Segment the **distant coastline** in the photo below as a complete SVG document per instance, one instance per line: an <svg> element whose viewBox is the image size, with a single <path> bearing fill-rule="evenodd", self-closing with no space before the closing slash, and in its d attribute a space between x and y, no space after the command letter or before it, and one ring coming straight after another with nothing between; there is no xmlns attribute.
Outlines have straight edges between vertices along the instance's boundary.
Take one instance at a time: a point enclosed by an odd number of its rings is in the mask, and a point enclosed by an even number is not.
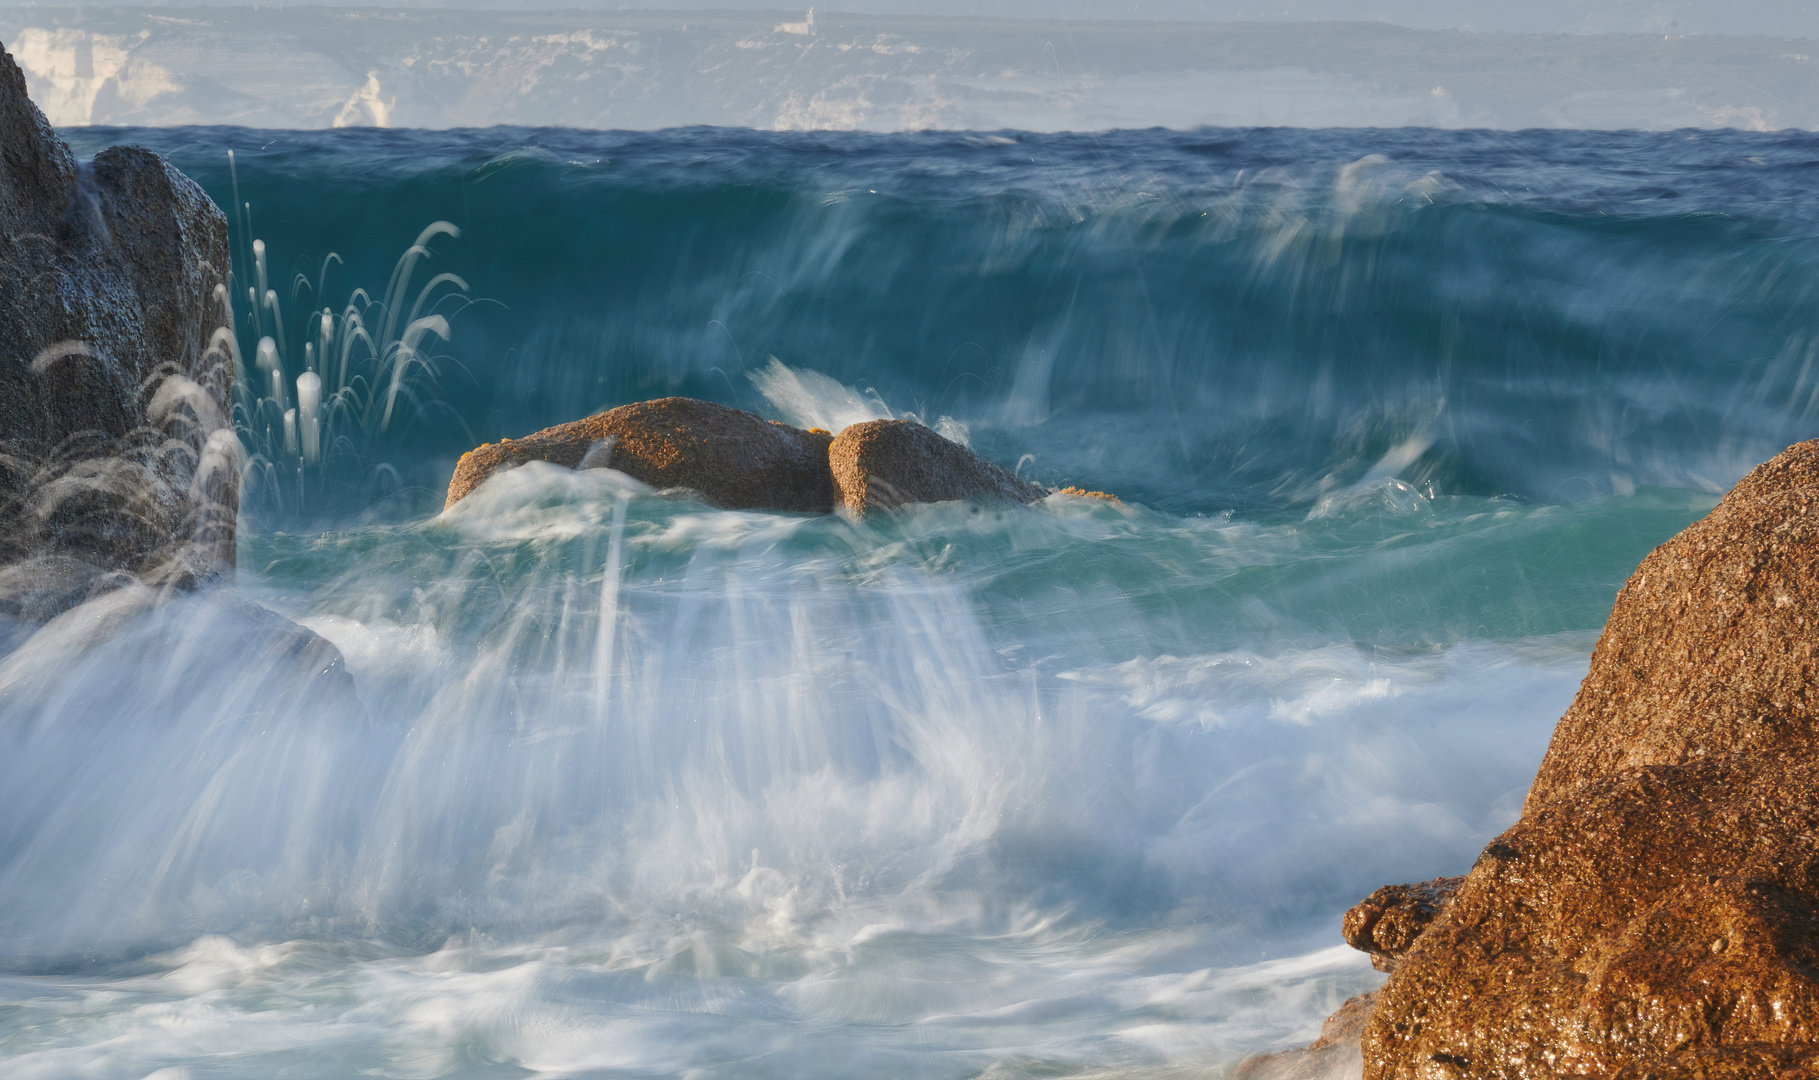
<svg viewBox="0 0 1819 1080"><path fill-rule="evenodd" d="M1410 29L1368 22L1106 22L818 13L809 25L804 9L751 11L504 11L248 6L132 8L0 7L0 38L19 60L34 96L57 126L219 124L282 128L349 126L480 127L502 124L642 130L702 124L766 129L1091 131L1115 128L1220 126L1819 130L1819 41L1789 38L1637 34L1529 34Z"/></svg>

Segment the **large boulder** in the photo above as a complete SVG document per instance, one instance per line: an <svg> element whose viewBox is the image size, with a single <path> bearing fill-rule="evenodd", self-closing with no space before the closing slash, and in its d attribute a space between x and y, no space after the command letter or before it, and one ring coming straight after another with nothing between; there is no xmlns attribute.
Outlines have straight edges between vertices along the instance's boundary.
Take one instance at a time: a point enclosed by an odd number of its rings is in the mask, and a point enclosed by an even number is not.
<svg viewBox="0 0 1819 1080"><path fill-rule="evenodd" d="M918 423L904 420L878 420L854 424L842 430L833 440L827 456L840 501L852 515L861 519L874 510L889 510L912 503L964 500L983 503L1028 504L1044 497L1047 492Z"/></svg>
<svg viewBox="0 0 1819 1080"><path fill-rule="evenodd" d="M40 621L102 587L128 580L183 584L207 579L232 566L238 476L229 400L233 372L227 220L199 188L150 150L126 146L103 150L88 164L79 164L28 97L20 68L0 49L0 564L10 571L0 583L0 616Z"/></svg>
<svg viewBox="0 0 1819 1080"><path fill-rule="evenodd" d="M828 512L835 500L827 465L827 449L831 436L767 421L753 414L696 399L672 397L623 406L573 422L545 429L524 438L485 445L462 456L450 481L445 507L454 505L492 475L533 460L573 467L611 467L657 488L688 488L720 508Z"/></svg>
<svg viewBox="0 0 1819 1080"><path fill-rule="evenodd" d="M1362 1042L1366 1078L1679 1078L1806 1077L1819 1073L1819 628L1819 441L1796 446L1749 474L1711 513L1650 554L1619 594L1579 694L1559 724L1518 823L1490 844L1454 892L1431 897L1436 911L1406 946L1374 1000Z"/></svg>

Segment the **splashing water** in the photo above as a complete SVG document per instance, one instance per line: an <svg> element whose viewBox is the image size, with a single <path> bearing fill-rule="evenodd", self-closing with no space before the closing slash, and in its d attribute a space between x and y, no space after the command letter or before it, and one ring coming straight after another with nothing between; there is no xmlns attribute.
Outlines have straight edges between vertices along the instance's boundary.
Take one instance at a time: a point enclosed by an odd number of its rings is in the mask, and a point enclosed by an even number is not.
<svg viewBox="0 0 1819 1080"><path fill-rule="evenodd" d="M486 1061L557 1073L616 1069L726 1076L975 1075L986 1069L1134 1069L1219 1060L1293 1038L1373 977L1359 955L1330 948L1330 911L1380 879L1416 873L1441 851L1458 862L1513 815L1547 732L1530 703L1557 710L1583 670L1584 632L1399 654L1320 642L1285 611L1276 632L1299 643L1258 649L1218 640L1241 615L1209 602L1177 610L1203 651L1125 656L1183 582L1183 561L1282 575L1302 528L1175 522L1059 495L1037 510L986 516L933 506L876 529L829 518L722 512L664 499L615 473L529 466L499 478L432 523L247 540L248 589L339 644L357 681L359 700L305 682L279 658L235 653L242 617L204 596L156 610L54 675L37 657L76 651L49 629L0 667L17 741L0 772L14 834L7 839L5 941L29 977L12 982L9 1054L42 1076L81 1071L116 1053L149 1067L226 1056L233 1072L335 1076L339 1061L391 1075L483 1075ZM1548 544L1565 524L1535 510L1486 527L1475 507L1435 514L1460 532L1415 545ZM1333 524L1325 556L1371 575L1378 528L1358 518ZM221 683L220 663L234 671L220 699L199 703L186 686ZM112 973L52 974L78 955ZM1058 589L1055 566L1091 566Z"/></svg>
<svg viewBox="0 0 1819 1080"><path fill-rule="evenodd" d="M440 238L458 239L461 230L447 221L435 221L424 228L396 261L385 289L377 297L357 285L340 308L317 306L327 294L330 270L344 260L332 252L324 257L313 283L301 270L292 274L287 299L274 288L265 241L254 237L247 242L239 265L252 267L251 282L231 281L240 338L235 360L235 426L244 448L242 511L254 523L311 518L311 491L328 504L314 513L344 511L347 498L327 489L355 489L361 503L372 504L398 472L382 458L395 425L404 430L427 412L450 411L434 390L441 364L449 359L430 352L432 343L451 339L451 320L472 303L465 280L452 272L435 273L419 287L414 280L420 264L434 256L429 244ZM238 170L232 172L237 236L252 236L252 206L239 200ZM250 352L256 362L251 372L240 358Z"/></svg>
<svg viewBox="0 0 1819 1080"><path fill-rule="evenodd" d="M269 613L217 590L158 606L130 589L70 613L0 656L0 1058L16 1076L1183 1077L1216 1074L1249 1053L1310 1040L1327 1012L1380 978L1336 939L1337 914L1378 885L1458 871L1512 818L1619 584L1648 549L1705 511L1748 456L1810 421L1813 269L1796 167L1811 139L1288 132L835 139L694 131L647 136L521 132L278 136L248 185L307 209L339 174L334 203L461 226L418 239L293 211L269 250L348 252L348 278L391 283L321 317L322 281L238 317L253 376L238 411L265 488L241 536L239 590L336 644L351 681L273 648ZM1055 494L1027 510L930 504L875 519L717 510L602 470L532 464L495 478L447 512L369 514L378 496L314 479L361 454L434 498L464 444L668 392L698 393L809 427L920 415L1040 479L1114 489L1123 503ZM245 133L185 132L210 152ZM462 276L421 275L432 248ZM467 309L467 282L506 306Z"/></svg>

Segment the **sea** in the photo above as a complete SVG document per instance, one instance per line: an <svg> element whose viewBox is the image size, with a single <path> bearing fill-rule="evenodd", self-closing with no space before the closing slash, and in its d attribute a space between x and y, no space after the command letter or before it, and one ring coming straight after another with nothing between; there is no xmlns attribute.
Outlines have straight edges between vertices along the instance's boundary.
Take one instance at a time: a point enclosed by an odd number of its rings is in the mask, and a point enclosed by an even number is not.
<svg viewBox="0 0 1819 1080"><path fill-rule="evenodd" d="M1248 1055L1309 1042L1332 1009L1383 980L1338 934L1341 913L1379 886L1459 873L1513 820L1619 588L1645 553L1703 514L1753 465L1819 430L1819 136L1812 133L1235 129L883 134L539 129L275 131L182 127L67 129L79 158L119 142L152 146L201 184L231 219L242 498L235 591L327 638L346 660L339 679L270 644L270 620L217 587L139 612L106 637L69 618L0 645L0 1068L8 1078L841 1078L1220 1078ZM445 510L445 483L466 449L668 394L705 398L805 427L913 418L1028 479L1059 490L1031 507L928 504L866 518L717 508L610 470L525 465Z"/></svg>

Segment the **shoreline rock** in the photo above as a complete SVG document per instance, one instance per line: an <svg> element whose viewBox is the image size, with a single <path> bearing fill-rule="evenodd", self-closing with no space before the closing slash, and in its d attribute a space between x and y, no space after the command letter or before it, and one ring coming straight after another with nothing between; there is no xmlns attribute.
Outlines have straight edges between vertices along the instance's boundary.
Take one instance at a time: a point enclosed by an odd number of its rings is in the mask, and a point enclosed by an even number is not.
<svg viewBox="0 0 1819 1080"><path fill-rule="evenodd" d="M241 629L233 647L305 674L309 686L358 707L343 658L328 640L227 588L202 588L231 578L235 562L240 446L230 420L234 361L227 220L199 186L149 149L117 145L80 164L29 98L22 73L10 54L0 47L0 657L11 663L61 664L160 608L175 588Z"/></svg>
<svg viewBox="0 0 1819 1080"><path fill-rule="evenodd" d="M1649 554L1619 593L1579 693L1558 726L1517 824L1494 840L1449 891L1433 883L1380 889L1345 917L1346 940L1390 959L1391 976L1375 994L1360 1045L1367 1080L1458 1078L1534 1080L1570 1075L1636 1079L1807 1077L1819 1071L1819 661L1819 440L1796 445L1750 473L1706 516Z"/></svg>
<svg viewBox="0 0 1819 1080"><path fill-rule="evenodd" d="M1395 971L1417 939L1439 915L1464 881L1463 876L1438 878L1422 883L1384 886L1346 912L1342 920L1342 937L1351 947L1370 954L1374 969L1387 973Z"/></svg>
<svg viewBox="0 0 1819 1080"><path fill-rule="evenodd" d="M0 48L0 272L10 287L0 288L0 562L13 570L0 593L0 615L42 619L125 578L180 587L232 573L238 490L237 442L231 429L232 335L227 293L228 221L197 185L148 149L111 147L80 164L27 95L23 75L11 56Z"/></svg>

